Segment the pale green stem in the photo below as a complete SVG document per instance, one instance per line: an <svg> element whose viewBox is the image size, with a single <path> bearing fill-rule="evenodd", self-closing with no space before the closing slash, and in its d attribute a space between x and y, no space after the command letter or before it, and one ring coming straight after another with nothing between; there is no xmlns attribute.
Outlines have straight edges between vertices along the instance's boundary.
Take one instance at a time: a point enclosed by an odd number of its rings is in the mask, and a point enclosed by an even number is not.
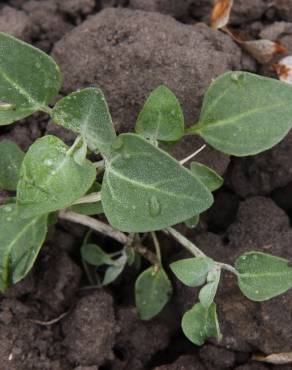
<svg viewBox="0 0 292 370"><path fill-rule="evenodd" d="M80 136L76 137L76 138L73 144L68 150L66 153L67 156L72 156L74 153L79 144L82 139L82 138L83 137Z"/></svg>
<svg viewBox="0 0 292 370"><path fill-rule="evenodd" d="M152 237L155 249L156 255L160 265L162 265L162 260L160 246L158 239L155 232L151 232L151 237Z"/></svg>
<svg viewBox="0 0 292 370"><path fill-rule="evenodd" d="M185 158L180 161L180 164L183 165L196 156L202 151L206 148L206 144L205 144L202 146L196 151L189 156Z"/></svg>
<svg viewBox="0 0 292 370"><path fill-rule="evenodd" d="M101 201L101 192L95 192L90 194L89 194L79 199L72 204L73 205L85 204L98 202Z"/></svg>
<svg viewBox="0 0 292 370"><path fill-rule="evenodd" d="M44 106L40 108L41 111L46 113L50 115L51 116L52 116L53 110L53 109L47 106Z"/></svg>
<svg viewBox="0 0 292 370"><path fill-rule="evenodd" d="M193 254L194 256L199 257L206 257L206 255L197 247L189 240L184 236L178 232L178 231L171 227L169 227L165 229L166 233L170 234L173 238L179 242L179 243Z"/></svg>

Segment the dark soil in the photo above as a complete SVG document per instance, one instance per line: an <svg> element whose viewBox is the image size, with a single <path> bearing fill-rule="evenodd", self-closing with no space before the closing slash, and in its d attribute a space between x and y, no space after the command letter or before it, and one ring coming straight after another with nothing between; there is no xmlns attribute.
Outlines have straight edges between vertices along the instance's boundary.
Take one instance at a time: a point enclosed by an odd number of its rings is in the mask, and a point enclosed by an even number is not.
<svg viewBox="0 0 292 370"><path fill-rule="evenodd" d="M225 274L217 299L219 315L224 339L220 344L211 341L200 348L193 346L183 335L180 328L181 314L196 302L197 290L183 286L174 279L175 294L171 302L159 316L149 322L140 321L133 303L133 288L137 272L130 268L118 281L107 289L85 289L89 284L80 260L79 249L86 230L62 221L50 229L48 239L31 273L20 283L10 288L0 299L0 370L141 370L145 369L166 370L202 370L233 369L240 370L291 369L292 365L270 366L251 361L252 355L292 351L292 291L265 303L255 303L243 298L232 275ZM64 78L62 95L89 85L97 85L103 89L108 100L116 127L120 131L132 130L138 112L149 92L160 84L166 84L176 93L184 108L187 123L191 124L198 119L203 93L214 77L226 71L240 69L268 75L274 75L270 67L258 65L225 34L212 30L206 25L213 0L11 0L0 2L0 31L8 32L52 54L61 67ZM202 217L199 227L195 231L180 227L183 232L209 255L221 261L232 262L244 251L255 249L292 259L292 231L291 227L292 205L292 133L275 148L255 157L230 158L207 147L197 158L225 176L225 186L216 193L215 206ZM282 41L292 53L292 0L236 0L231 20L232 27L255 38L261 37ZM1 138L7 137L13 139L25 150L37 138L47 133L58 135L71 144L74 135L50 123L45 115L37 114L21 123L1 128ZM177 244L161 235L165 265L176 259L187 255ZM176 158L182 158L201 146L200 139L188 139L173 149ZM106 247L111 245L111 241L101 237L97 241ZM8 196L1 190L0 202Z"/></svg>

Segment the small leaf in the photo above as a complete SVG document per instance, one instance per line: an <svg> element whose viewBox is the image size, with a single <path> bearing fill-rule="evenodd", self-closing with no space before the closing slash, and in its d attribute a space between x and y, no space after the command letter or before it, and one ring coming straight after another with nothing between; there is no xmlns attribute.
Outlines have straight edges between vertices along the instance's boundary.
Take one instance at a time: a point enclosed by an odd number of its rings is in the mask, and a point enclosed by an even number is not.
<svg viewBox="0 0 292 370"><path fill-rule="evenodd" d="M73 156L75 162L81 166L86 162L87 150L87 144L85 140L81 140L81 142L75 150Z"/></svg>
<svg viewBox="0 0 292 370"><path fill-rule="evenodd" d="M204 165L200 163L196 162L192 162L191 165L191 172L212 192L216 190L222 186L224 181L222 177L215 172L215 171Z"/></svg>
<svg viewBox="0 0 292 370"><path fill-rule="evenodd" d="M151 267L141 273L136 281L135 288L135 297L136 305L142 320L149 320L158 314L162 310L169 300L172 293L172 288L171 283L166 274L164 270L160 267L159 271L155 271L154 267Z"/></svg>
<svg viewBox="0 0 292 370"><path fill-rule="evenodd" d="M204 101L199 124L189 129L189 133L196 133L203 137L211 146L225 153L237 156L245 156L259 153L270 148L283 139L292 127L292 90L291 86L270 78L264 77L246 72L228 72L218 78L212 83L204 97Z"/></svg>
<svg viewBox="0 0 292 370"><path fill-rule="evenodd" d="M190 228L193 229L198 225L200 218L200 216L198 215L196 215L191 218L185 221L185 225Z"/></svg>
<svg viewBox="0 0 292 370"><path fill-rule="evenodd" d="M103 251L100 247L94 244L88 243L90 244L86 244L81 247L81 255L82 257L87 263L98 267L99 266L105 264L110 265L114 264L114 262L108 254Z"/></svg>
<svg viewBox="0 0 292 370"><path fill-rule="evenodd" d="M200 302L205 308L209 308L213 302L218 288L219 280L220 282L221 271L219 270L213 269L215 270L210 271L207 277L207 279L208 283L200 290L199 294L199 298Z"/></svg>
<svg viewBox="0 0 292 370"><path fill-rule="evenodd" d="M124 253L121 257L114 261L116 263L107 268L102 284L104 286L109 284L116 280L123 271L125 267L127 261L127 257Z"/></svg>
<svg viewBox="0 0 292 370"><path fill-rule="evenodd" d="M292 84L292 56L287 56L274 65L274 67L277 73L280 80L286 83L291 84Z"/></svg>
<svg viewBox="0 0 292 370"><path fill-rule="evenodd" d="M292 267L289 267L289 261L282 258L259 252L249 252L238 258L235 265L236 270L239 272L238 280L239 286L243 294L250 299L256 301L264 301L281 294L292 288Z"/></svg>
<svg viewBox="0 0 292 370"><path fill-rule="evenodd" d="M61 76L59 68L52 58L40 50L5 33L0 33L0 101L6 103L0 106L0 125L8 124L26 117L30 115L43 107L47 106L58 93L61 85Z"/></svg>
<svg viewBox="0 0 292 370"><path fill-rule="evenodd" d="M136 253L134 249L135 248L127 247L125 250L127 257L127 262L129 266L132 266L135 262L136 257Z"/></svg>
<svg viewBox="0 0 292 370"><path fill-rule="evenodd" d="M148 98L142 110L139 115L136 125L136 132L146 138L155 140L168 141L175 141L181 138L184 134L184 116L179 102L174 94L165 86L160 86L153 91Z"/></svg>
<svg viewBox="0 0 292 370"><path fill-rule="evenodd" d="M53 120L57 123L84 137L90 149L94 151L99 150L102 154L107 155L111 145L115 139L116 135L106 100L101 90L96 88L87 88L73 93L72 93L59 101L55 106L53 112Z"/></svg>
<svg viewBox="0 0 292 370"><path fill-rule="evenodd" d="M219 29L225 27L229 22L230 15L233 4L233 0L215 0L215 5L214 5L211 17L211 27L217 29Z"/></svg>
<svg viewBox="0 0 292 370"><path fill-rule="evenodd" d="M20 211L16 209L15 204L9 203L3 206L0 206L0 290L3 291L7 288L10 282L15 283L19 282L29 272L33 265L46 236L47 228L47 215L35 218L29 218L23 219Z"/></svg>
<svg viewBox="0 0 292 370"><path fill-rule="evenodd" d="M195 287L200 286L204 284L207 278L208 273L212 270L215 264L213 260L207 257L199 257L193 258L183 259L170 264L171 269L178 279L186 285L191 287Z"/></svg>
<svg viewBox="0 0 292 370"><path fill-rule="evenodd" d="M113 227L126 232L139 232L154 231L182 222L191 217L202 212L211 206L213 199L212 195L206 187L188 170L182 166L173 158L138 135L132 134L121 134L118 139L118 149L114 150L106 164L106 169L102 186L102 204L106 216Z"/></svg>
<svg viewBox="0 0 292 370"><path fill-rule="evenodd" d="M20 178L17 189L17 201L19 206L23 207L23 215L29 217L44 213L48 213L68 207L75 201L83 196L92 185L96 176L96 170L93 164L87 160L82 166L78 165L72 156L67 154L69 149L59 138L52 136L45 136L34 143L29 149L25 156L21 167Z"/></svg>
<svg viewBox="0 0 292 370"><path fill-rule="evenodd" d="M17 185L19 178L19 173L20 167L24 157L24 152L12 141L4 139L0 141L0 188L8 190L16 190Z"/></svg>
<svg viewBox="0 0 292 370"><path fill-rule="evenodd" d="M185 313L182 320L182 328L184 333L189 340L195 344L199 346L203 345L206 339L211 338L216 338L219 342L222 337L219 326L216 310L216 305L213 303L209 308L205 308L202 304L198 303L192 307L193 308Z"/></svg>

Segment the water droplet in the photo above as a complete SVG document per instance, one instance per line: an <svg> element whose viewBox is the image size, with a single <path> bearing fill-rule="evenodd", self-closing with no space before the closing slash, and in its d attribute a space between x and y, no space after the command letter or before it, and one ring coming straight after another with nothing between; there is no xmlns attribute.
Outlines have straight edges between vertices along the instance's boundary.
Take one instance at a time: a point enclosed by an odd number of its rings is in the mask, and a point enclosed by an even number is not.
<svg viewBox="0 0 292 370"><path fill-rule="evenodd" d="M136 210L136 205L133 205L132 208L134 210Z"/></svg>
<svg viewBox="0 0 292 370"><path fill-rule="evenodd" d="M45 165L48 166L52 166L53 165L53 161L50 159L46 159L44 162Z"/></svg>
<svg viewBox="0 0 292 370"><path fill-rule="evenodd" d="M41 68L41 65L38 61L35 65L35 66L37 69Z"/></svg>
<svg viewBox="0 0 292 370"><path fill-rule="evenodd" d="M149 212L152 217L154 217L158 216L161 212L161 205L159 201L156 196L152 196L149 202Z"/></svg>
<svg viewBox="0 0 292 370"><path fill-rule="evenodd" d="M4 209L4 211L8 213L12 211L12 207L10 206L5 206Z"/></svg>
<svg viewBox="0 0 292 370"><path fill-rule="evenodd" d="M116 150L118 150L122 148L123 146L123 142L121 138L119 136L112 144L112 148Z"/></svg>
<svg viewBox="0 0 292 370"><path fill-rule="evenodd" d="M51 174L53 177L56 173L56 171L52 171Z"/></svg>
<svg viewBox="0 0 292 370"><path fill-rule="evenodd" d="M255 293L258 294L259 294L259 290L255 290Z"/></svg>
<svg viewBox="0 0 292 370"><path fill-rule="evenodd" d="M7 217L6 220L8 222L12 221L12 217Z"/></svg>

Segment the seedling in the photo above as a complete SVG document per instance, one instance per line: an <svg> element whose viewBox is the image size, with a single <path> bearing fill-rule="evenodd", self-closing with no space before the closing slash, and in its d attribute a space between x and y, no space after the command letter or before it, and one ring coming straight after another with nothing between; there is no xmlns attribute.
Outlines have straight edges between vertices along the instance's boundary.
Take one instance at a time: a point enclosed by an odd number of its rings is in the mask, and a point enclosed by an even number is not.
<svg viewBox="0 0 292 370"><path fill-rule="evenodd" d="M4 140L0 141L0 187L10 191L11 197L0 209L0 287L3 292L11 283L16 283L23 279L32 267L46 236L48 226L57 214L59 218L84 225L119 242L123 247L117 252L111 253L85 239L81 249L81 255L85 266L104 273L100 282L104 285L111 283L120 275L127 264L139 268L141 256L149 261L150 266L138 276L135 288L136 304L142 319L149 320L160 312L169 300L172 293L172 285L163 266L157 230L173 238L190 252L190 258L173 262L170 267L175 276L185 284L192 287L201 287L197 304L182 317L183 332L194 343L201 346L208 337L221 338L214 300L222 272L226 270L236 275L240 289L245 296L254 301L263 301L283 293L292 287L292 269L288 260L259 252L252 251L239 257L233 266L209 258L195 245L172 227L183 222L195 228L201 213L210 208L213 202L212 192L222 186L223 180L215 171L193 160L189 169L185 166L186 160L179 162L162 149L160 145L179 141L184 135L199 135L211 146L225 153L236 156L245 156L259 153L272 147L285 137L292 126L292 87L281 82L245 72L229 72L217 78L206 91L199 122L186 130L182 109L174 94L165 86L158 87L147 100L137 120L136 133L116 134L103 93L100 89L93 87L74 92L58 101L54 107L49 105L59 92L61 85L61 73L53 59L37 49L6 34L0 33L0 125L7 125L29 116L38 110L48 114L54 122L76 133L77 138L70 148L59 138L51 135L40 138L24 154L12 141ZM145 247L143 243L146 233L152 238L154 250ZM100 156L99 160L92 162L87 159L88 151ZM104 213L108 224L92 216Z"/></svg>

